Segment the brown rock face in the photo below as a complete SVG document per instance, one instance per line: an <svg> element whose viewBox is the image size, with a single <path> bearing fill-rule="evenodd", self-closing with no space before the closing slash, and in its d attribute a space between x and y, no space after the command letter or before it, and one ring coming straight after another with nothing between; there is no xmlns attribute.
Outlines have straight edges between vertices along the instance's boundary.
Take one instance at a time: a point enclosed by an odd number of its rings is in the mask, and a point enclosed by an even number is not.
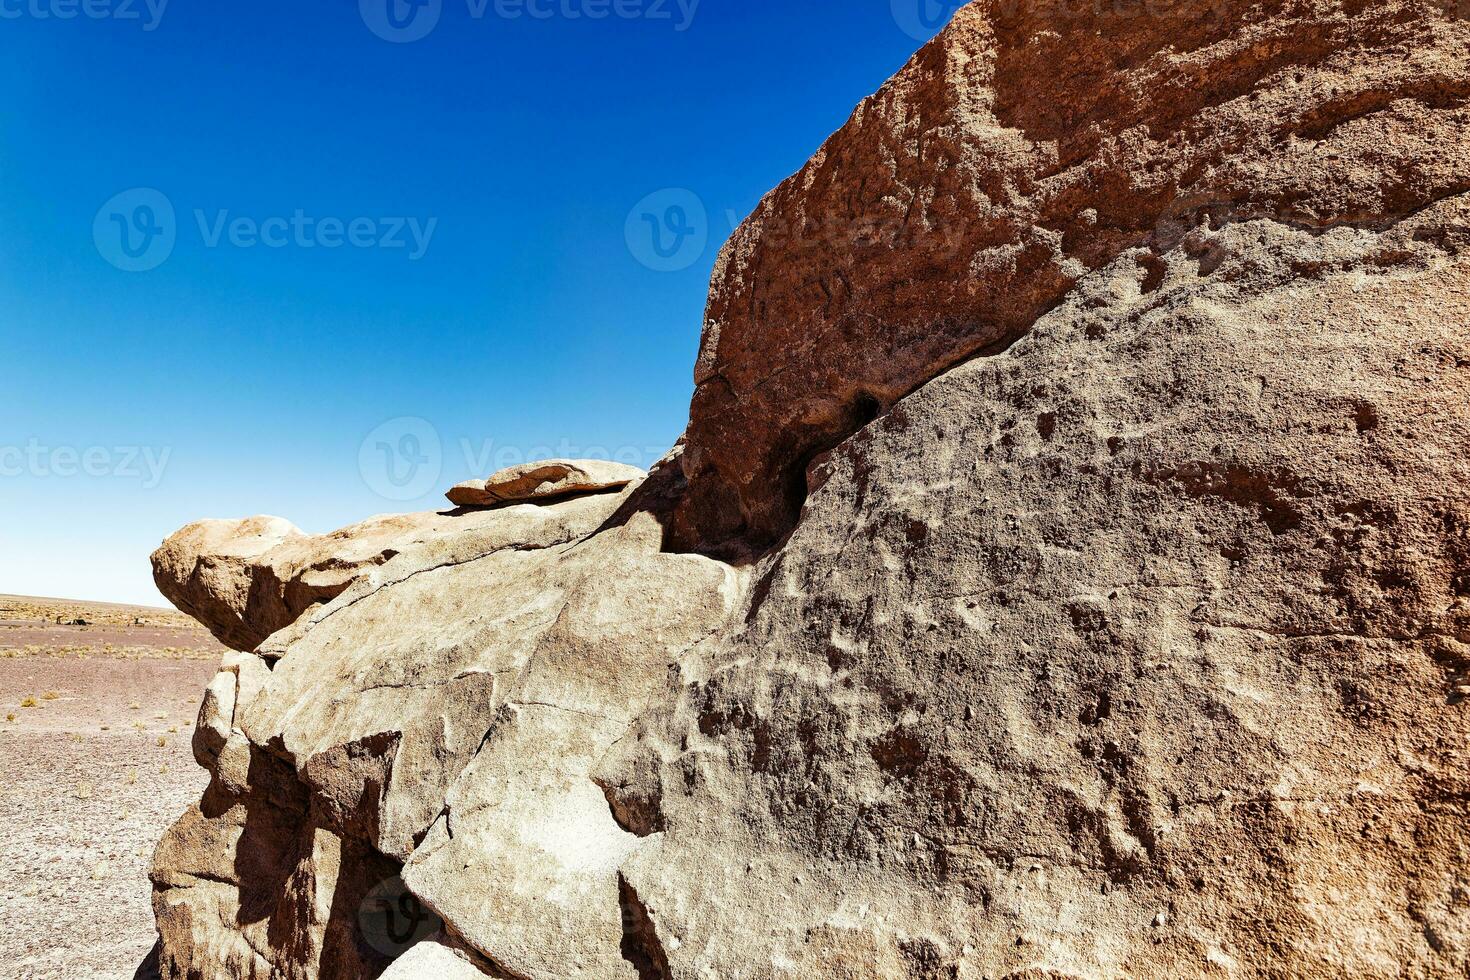
<svg viewBox="0 0 1470 980"><path fill-rule="evenodd" d="M1040 3L976 0L854 115L804 168L771 193L724 247L712 282L684 458L691 489L675 529L676 546L734 554L767 548L796 523L807 464L924 382L967 358L1011 344L1086 275L1132 247L1165 253L1201 223L1266 217L1318 232L1340 227L1380 228L1470 187L1466 26L1452 2L1286 2Z"/></svg>

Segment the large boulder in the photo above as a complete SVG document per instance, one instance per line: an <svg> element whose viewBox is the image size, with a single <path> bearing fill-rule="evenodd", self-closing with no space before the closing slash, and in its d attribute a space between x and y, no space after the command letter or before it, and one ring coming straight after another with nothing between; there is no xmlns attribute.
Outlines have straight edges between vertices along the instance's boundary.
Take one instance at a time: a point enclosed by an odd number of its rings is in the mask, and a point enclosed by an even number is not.
<svg viewBox="0 0 1470 980"><path fill-rule="evenodd" d="M934 379L811 467L811 492L790 540L756 565L729 632L682 663L680 676L594 774L649 843L622 864L675 977L1454 977L1470 966L1470 454L1470 259L1447 255L1440 232L1470 219L1464 200L1380 233L1344 228L1323 234L1264 220L1234 223L1163 256L1162 282L1150 285L1144 253L1130 253L1091 276L1007 352L976 360Z"/></svg>
<svg viewBox="0 0 1470 980"><path fill-rule="evenodd" d="M561 541L546 531L607 521L626 499L616 494L489 512L425 543L410 524L396 554L268 638L254 654L233 655L204 700L195 753L214 777L203 801L168 834L156 858L154 881L166 977L373 977L402 950L361 935L362 910L411 857L408 879L415 894L479 947L495 946L494 960L526 966L525 976L637 977L619 953L623 913L616 860L641 842L617 823L589 770L663 686L674 662L721 626L735 594L733 571L708 558L661 553L662 528L647 514L636 514L590 538ZM527 937L514 953L485 939L514 929ZM524 827L523 842L506 835L506 825Z"/></svg>
<svg viewBox="0 0 1470 980"><path fill-rule="evenodd" d="M160 844L153 873L164 978L508 977L553 980L1391 977L1442 978L1470 973L1470 583L1470 26L1447 1L1107 4L970 5L735 234L716 271L688 436L645 480L586 496L537 495L567 476L525 474L534 502L375 521L319 538L272 519L190 527L154 555L165 592L237 647L208 689L194 747L211 787Z"/></svg>

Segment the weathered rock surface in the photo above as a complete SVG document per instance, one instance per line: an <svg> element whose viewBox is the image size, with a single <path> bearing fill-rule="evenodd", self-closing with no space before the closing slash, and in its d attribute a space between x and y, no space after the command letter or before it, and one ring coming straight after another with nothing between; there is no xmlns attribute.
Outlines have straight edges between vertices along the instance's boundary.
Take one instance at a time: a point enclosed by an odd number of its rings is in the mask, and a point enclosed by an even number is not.
<svg viewBox="0 0 1470 980"><path fill-rule="evenodd" d="M614 858L640 843L618 825L588 770L664 682L671 664L722 622L734 595L733 572L708 558L660 553L661 527L645 514L583 540L564 540L568 528L598 526L626 499L616 494L465 515L459 533L408 538L401 551L231 664L210 688L196 749L215 779L199 810L186 816L160 850L156 877L165 969L171 976L375 975L391 957L356 938L356 916L368 894L411 858L413 891L438 912L453 908L460 933L523 930L527 949L518 955L498 947L495 962L527 963L536 975L636 977L619 953L622 917ZM485 781L507 780L515 814L540 813L522 844L499 838ZM494 882L502 907L486 909L485 892L460 890L476 874ZM552 890L539 864L563 842ZM548 929L569 929L558 945L547 943Z"/></svg>
<svg viewBox="0 0 1470 980"><path fill-rule="evenodd" d="M281 518L257 517L239 521L206 520L186 527L169 538L153 556L154 578L161 592L181 610L195 617L225 644L245 652L255 651L269 636L296 621L303 613L338 596L370 571L407 551L414 555L397 566L431 562L445 549L473 550L512 546L541 546L567 541L592 531L611 510L607 500L566 508L515 507L494 515L442 513L379 516L326 535L311 536Z"/></svg>
<svg viewBox="0 0 1470 980"><path fill-rule="evenodd" d="M481 965L483 961L461 945L450 942L442 935L436 935L416 944L394 962L382 976L382 980L479 980L486 975Z"/></svg>
<svg viewBox="0 0 1470 980"><path fill-rule="evenodd" d="M644 478L646 474L636 467L603 460L550 460L518 465L498 472L487 479L470 481L455 486L445 496L459 507L476 507L497 506L507 502L555 499L577 494L593 493L619 489Z"/></svg>
<svg viewBox="0 0 1470 980"><path fill-rule="evenodd" d="M961 361L1010 344L1090 273L1136 246L1165 253L1201 222L1260 216L1319 231L1342 227L1377 229L1470 187L1466 21L1452 0L1361 2L1227 0L1100 3L979 1L962 8L944 33L857 111L805 167L770 194L723 248L712 282L684 459L691 485L676 528L680 547L735 553L770 546L795 524L806 464L927 380Z"/></svg>
<svg viewBox="0 0 1470 980"><path fill-rule="evenodd" d="M270 519L186 528L154 557L172 597L238 646L207 695L194 748L212 786L160 845L154 874L164 977L742 978L1452 978L1470 972L1470 342L1470 178L1464 157L1470 27L1444 3L1221 3L1099 23L1077 5L972 4L736 235L717 270L688 442L625 492L373 523L322 540ZM780 239L815 222L869 222L892 233L870 245ZM331 595L290 584L331 565ZM367 908L402 912L387 930L363 925Z"/></svg>
<svg viewBox="0 0 1470 980"><path fill-rule="evenodd" d="M1470 260L1448 260L1434 243L1452 216L1441 211L1383 236L1346 228L1323 235L1260 220L1200 234L1201 253L1172 252L1156 289L1132 253L1091 277L1007 353L974 361L930 383L814 465L812 491L791 540L759 564L728 636L682 664L683 675L596 774L654 842L621 867L654 924L674 976L911 977L1457 977L1470 967L1470 767L1470 309Z"/></svg>

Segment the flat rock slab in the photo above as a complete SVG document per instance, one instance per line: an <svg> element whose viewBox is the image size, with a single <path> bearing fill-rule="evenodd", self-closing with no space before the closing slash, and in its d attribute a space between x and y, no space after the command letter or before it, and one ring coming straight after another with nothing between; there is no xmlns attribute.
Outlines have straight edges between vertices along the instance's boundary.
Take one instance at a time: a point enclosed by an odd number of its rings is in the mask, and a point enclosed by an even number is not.
<svg viewBox="0 0 1470 980"><path fill-rule="evenodd" d="M619 489L645 477L644 471L629 465L597 460L547 460L515 466L499 471L485 480L468 481L452 488L445 496L457 506L467 507L495 506L510 502L554 499L571 495Z"/></svg>

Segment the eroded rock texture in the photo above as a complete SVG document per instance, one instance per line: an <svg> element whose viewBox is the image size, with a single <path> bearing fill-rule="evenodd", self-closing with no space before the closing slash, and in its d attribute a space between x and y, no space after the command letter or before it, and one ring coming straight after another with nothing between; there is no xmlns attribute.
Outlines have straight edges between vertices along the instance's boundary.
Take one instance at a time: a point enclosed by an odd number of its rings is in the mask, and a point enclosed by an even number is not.
<svg viewBox="0 0 1470 980"><path fill-rule="evenodd" d="M1470 208L1465 133L1470 26L1447 4L1223 3L1098 23L1078 5L972 4L735 235L716 275L688 440L635 488L486 510L379 520L317 539L273 519L186 528L154 557L167 594L237 646L206 696L194 747L212 786L161 844L153 876L166 978L492 977L601 980L1459 977L1470 971ZM377 929L363 911L384 907L423 929ZM850 237L781 240L815 221Z"/></svg>
<svg viewBox="0 0 1470 980"><path fill-rule="evenodd" d="M1166 254L1199 223L1262 216L1317 231L1341 227L1379 229L1470 187L1465 24L1453 2L1186 0L1140 3L979 1L962 9L944 33L854 113L805 168L771 193L722 250L710 294L684 461L692 486L677 527L680 546L731 551L767 547L795 524L806 463L945 368L1014 341L1088 275L1135 246Z"/></svg>
<svg viewBox="0 0 1470 980"><path fill-rule="evenodd" d="M1323 235L1258 220L1199 235L1200 254L1170 253L1157 288L1133 253L1094 275L1005 354L972 362L929 384L813 466L813 490L791 540L757 566L730 635L695 661L599 774L659 832L622 869L666 943L672 976L1455 977L1470 966L1467 673L1470 668L1470 464L1470 265L1414 238L1451 217L1443 212L1383 237L1345 228Z"/></svg>

